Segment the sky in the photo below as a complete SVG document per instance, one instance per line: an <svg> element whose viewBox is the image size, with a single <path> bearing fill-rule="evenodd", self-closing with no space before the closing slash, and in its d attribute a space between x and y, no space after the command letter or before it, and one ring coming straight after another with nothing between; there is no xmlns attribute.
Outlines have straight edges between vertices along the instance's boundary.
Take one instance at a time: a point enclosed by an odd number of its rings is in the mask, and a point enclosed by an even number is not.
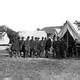
<svg viewBox="0 0 80 80"><path fill-rule="evenodd" d="M16 31L34 31L38 28L40 28L40 29L44 27L51 26L59 26L64 24L66 20L75 20L73 21L77 20L80 21L80 0L0 0L0 25L5 25L10 28Z"/></svg>

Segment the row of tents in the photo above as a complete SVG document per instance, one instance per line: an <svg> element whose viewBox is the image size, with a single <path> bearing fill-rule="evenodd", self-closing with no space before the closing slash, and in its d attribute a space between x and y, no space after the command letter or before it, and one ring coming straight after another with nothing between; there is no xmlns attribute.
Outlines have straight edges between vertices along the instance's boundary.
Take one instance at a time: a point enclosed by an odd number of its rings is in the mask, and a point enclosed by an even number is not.
<svg viewBox="0 0 80 80"><path fill-rule="evenodd" d="M30 36L39 37L41 39L43 37L51 36L51 37L55 35L60 37L61 38L65 38L66 41L69 42L68 40L71 39L71 41L77 39L78 42L80 42L80 30L78 30L78 27L74 24L69 21L66 21L62 26L50 27L46 27L42 29L41 29L38 31L22 31L16 32L11 29L9 29L8 26L6 32L7 32L9 39L10 37L10 42L12 40L13 36L16 37L14 36L24 37L26 40L27 36L28 36L32 37ZM1 27L5 27L6 26L1 26L0 28L0 32L4 31L5 30Z"/></svg>

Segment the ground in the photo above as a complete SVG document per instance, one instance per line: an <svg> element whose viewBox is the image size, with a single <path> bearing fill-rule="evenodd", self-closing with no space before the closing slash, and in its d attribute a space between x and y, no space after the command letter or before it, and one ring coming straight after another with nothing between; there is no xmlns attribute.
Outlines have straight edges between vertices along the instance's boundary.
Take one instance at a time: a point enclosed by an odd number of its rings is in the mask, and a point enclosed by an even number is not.
<svg viewBox="0 0 80 80"><path fill-rule="evenodd" d="M27 59L19 58L10 58L0 57L0 80L80 80L80 60L78 59L79 60L75 59L49 59L43 58L45 59L41 58L25 58Z"/></svg>

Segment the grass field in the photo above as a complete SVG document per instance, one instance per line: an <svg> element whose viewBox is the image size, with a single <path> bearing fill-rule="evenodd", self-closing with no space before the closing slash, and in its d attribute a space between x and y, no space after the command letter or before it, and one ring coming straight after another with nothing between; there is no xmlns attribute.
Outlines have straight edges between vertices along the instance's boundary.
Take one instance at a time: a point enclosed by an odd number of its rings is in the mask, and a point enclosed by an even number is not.
<svg viewBox="0 0 80 80"><path fill-rule="evenodd" d="M25 58L27 59L19 58L10 58L0 57L0 80L80 80L80 60L72 59L61 59L63 60L59 59L47 59L43 58L45 59L41 58L42 59L38 58Z"/></svg>

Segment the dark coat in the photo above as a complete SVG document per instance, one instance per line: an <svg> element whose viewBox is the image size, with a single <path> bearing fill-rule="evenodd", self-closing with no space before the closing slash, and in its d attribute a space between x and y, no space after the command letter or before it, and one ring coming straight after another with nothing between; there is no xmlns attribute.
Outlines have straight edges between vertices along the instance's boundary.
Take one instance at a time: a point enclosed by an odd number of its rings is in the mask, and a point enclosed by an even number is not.
<svg viewBox="0 0 80 80"><path fill-rule="evenodd" d="M50 39L46 40L45 50L50 49L51 45L51 39L49 38Z"/></svg>
<svg viewBox="0 0 80 80"><path fill-rule="evenodd" d="M23 48L24 50L24 40L19 40L19 46L20 52Z"/></svg>
<svg viewBox="0 0 80 80"><path fill-rule="evenodd" d="M33 49L34 47L34 40L31 39L30 42L30 48Z"/></svg>
<svg viewBox="0 0 80 80"><path fill-rule="evenodd" d="M29 51L30 47L29 43L30 45L30 41L28 40L27 39L24 43L25 47L25 50L28 51Z"/></svg>
<svg viewBox="0 0 80 80"><path fill-rule="evenodd" d="M39 46L40 50L44 50L45 48L45 42L46 41L42 40L39 42Z"/></svg>

